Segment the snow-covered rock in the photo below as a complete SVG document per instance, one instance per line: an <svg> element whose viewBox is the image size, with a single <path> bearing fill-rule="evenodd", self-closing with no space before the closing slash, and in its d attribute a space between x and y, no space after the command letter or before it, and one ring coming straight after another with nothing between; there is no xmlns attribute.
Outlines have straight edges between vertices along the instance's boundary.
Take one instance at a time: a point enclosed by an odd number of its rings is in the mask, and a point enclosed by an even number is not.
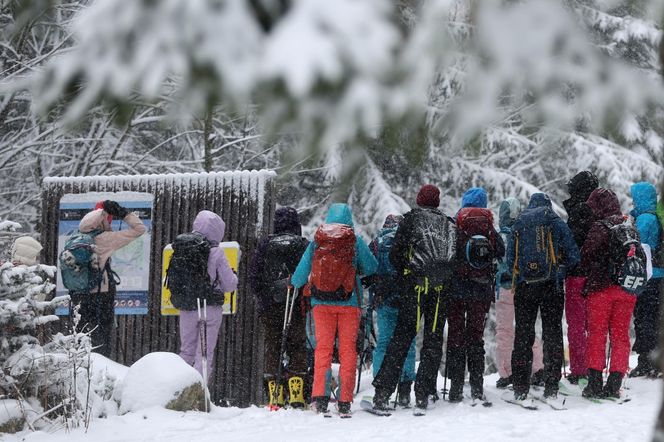
<svg viewBox="0 0 664 442"><path fill-rule="evenodd" d="M155 352L147 355L135 362L129 369L123 381L115 393L115 397L119 398L120 406L119 410L120 414L156 406L178 411L203 410L205 405L205 396L202 377L195 369L187 364L177 354L165 352Z"/></svg>
<svg viewBox="0 0 664 442"><path fill-rule="evenodd" d="M28 404L14 399L5 399L0 401L0 434L5 433L16 433L22 430L25 425L25 415L32 410Z"/></svg>

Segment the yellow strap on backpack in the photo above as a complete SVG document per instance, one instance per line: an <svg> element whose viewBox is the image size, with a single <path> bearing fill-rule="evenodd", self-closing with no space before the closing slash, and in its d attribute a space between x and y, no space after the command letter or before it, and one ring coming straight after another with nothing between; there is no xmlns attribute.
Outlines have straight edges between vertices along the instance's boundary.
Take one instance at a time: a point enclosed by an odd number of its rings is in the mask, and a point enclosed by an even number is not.
<svg viewBox="0 0 664 442"><path fill-rule="evenodd" d="M437 292L437 300L434 319L432 329L432 333L435 333L437 325L437 323L439 308L440 298L443 287L442 285L439 285L435 287L435 291Z"/></svg>
<svg viewBox="0 0 664 442"><path fill-rule="evenodd" d="M421 311L421 293L428 294L428 278L424 277L424 287L420 285L415 285L415 289L417 292L417 311L416 328L416 332L419 332L420 325Z"/></svg>
<svg viewBox="0 0 664 442"><path fill-rule="evenodd" d="M515 254L513 270L512 285L512 291L514 291L516 286L516 280L518 273L518 265L519 243L519 234L515 232Z"/></svg>

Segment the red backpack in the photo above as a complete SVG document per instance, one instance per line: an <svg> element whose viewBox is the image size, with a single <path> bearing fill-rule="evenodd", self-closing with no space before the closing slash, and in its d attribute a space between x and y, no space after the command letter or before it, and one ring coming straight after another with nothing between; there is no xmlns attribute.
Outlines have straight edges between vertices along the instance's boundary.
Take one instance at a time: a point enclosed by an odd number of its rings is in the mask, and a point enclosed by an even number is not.
<svg viewBox="0 0 664 442"><path fill-rule="evenodd" d="M456 222L458 230L458 251L462 254L461 265L459 270L462 278L485 284L493 283L495 272L493 262L495 257L496 243L496 234L493 224L493 214L489 209L481 208L463 208L458 212Z"/></svg>
<svg viewBox="0 0 664 442"><path fill-rule="evenodd" d="M341 224L324 224L317 229L314 238L316 246L314 252L309 280L311 287L311 296L322 301L345 301L351 298L356 282L356 270L354 264L356 238L352 227Z"/></svg>

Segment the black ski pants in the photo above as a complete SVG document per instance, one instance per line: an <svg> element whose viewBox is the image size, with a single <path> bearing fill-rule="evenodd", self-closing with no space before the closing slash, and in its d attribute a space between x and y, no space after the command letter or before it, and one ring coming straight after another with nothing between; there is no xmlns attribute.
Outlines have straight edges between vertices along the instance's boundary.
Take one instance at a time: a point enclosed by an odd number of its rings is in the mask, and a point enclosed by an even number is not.
<svg viewBox="0 0 664 442"><path fill-rule="evenodd" d="M535 338L535 327L538 311L541 313L544 362L544 376L545 388L556 391L560 380L563 361L563 348L562 317L564 309L564 292L559 284L554 281L528 284L524 283L518 284L516 288L514 301L515 311L515 332L514 349L512 355L512 364L513 382L515 393L528 393L530 386L530 379L533 356L532 349Z"/></svg>
<svg viewBox="0 0 664 442"><path fill-rule="evenodd" d="M71 294L70 316L73 312L72 306L80 305L79 313L81 318L78 325L80 331L90 332L91 342L93 347L93 351L102 355L110 358L112 330L114 319L115 286L111 286L108 292L82 294L78 293Z"/></svg>
<svg viewBox="0 0 664 442"><path fill-rule="evenodd" d="M389 344L380 370L372 382L377 391L376 394L390 395L396 389L407 354L412 341L418 332L418 325L423 328L423 343L420 353L420 362L415 381L415 395L418 400L423 400L436 392L436 380L442 357L442 350L444 338L446 303L446 290L437 292L431 288L425 294L420 288L419 295L414 283L403 283L400 308L394 333Z"/></svg>
<svg viewBox="0 0 664 442"><path fill-rule="evenodd" d="M634 320L636 339L632 350L640 355L648 355L657 348L660 322L660 296L659 287L662 279L651 279L647 284L646 289L638 296L634 312Z"/></svg>
<svg viewBox="0 0 664 442"><path fill-rule="evenodd" d="M283 373L282 379L287 379L293 375L305 377L307 373L307 356L305 318L299 300L296 299L286 343L286 353L288 357L288 373ZM271 307L264 312L261 318L264 329L264 378L275 378L279 367L279 356L282 338L285 304L279 304Z"/></svg>

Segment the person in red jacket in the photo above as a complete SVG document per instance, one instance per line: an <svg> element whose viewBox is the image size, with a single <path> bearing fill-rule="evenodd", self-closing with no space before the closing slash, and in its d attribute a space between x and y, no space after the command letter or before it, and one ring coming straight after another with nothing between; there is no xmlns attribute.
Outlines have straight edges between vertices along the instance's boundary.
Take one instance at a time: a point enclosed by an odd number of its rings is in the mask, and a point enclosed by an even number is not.
<svg viewBox="0 0 664 442"><path fill-rule="evenodd" d="M609 227L621 224L625 219L620 210L620 204L615 193L609 189L598 188L592 192L587 202L596 218L584 242L581 252L581 265L583 272L587 277L584 292L588 297L588 330L587 351L588 385L583 391L584 397L619 397L623 377L628 369L630 346L629 329L636 298L614 282L609 271L610 263L610 234ZM610 373L605 386L603 387L602 371L605 366L606 343L608 333L611 349Z"/></svg>

